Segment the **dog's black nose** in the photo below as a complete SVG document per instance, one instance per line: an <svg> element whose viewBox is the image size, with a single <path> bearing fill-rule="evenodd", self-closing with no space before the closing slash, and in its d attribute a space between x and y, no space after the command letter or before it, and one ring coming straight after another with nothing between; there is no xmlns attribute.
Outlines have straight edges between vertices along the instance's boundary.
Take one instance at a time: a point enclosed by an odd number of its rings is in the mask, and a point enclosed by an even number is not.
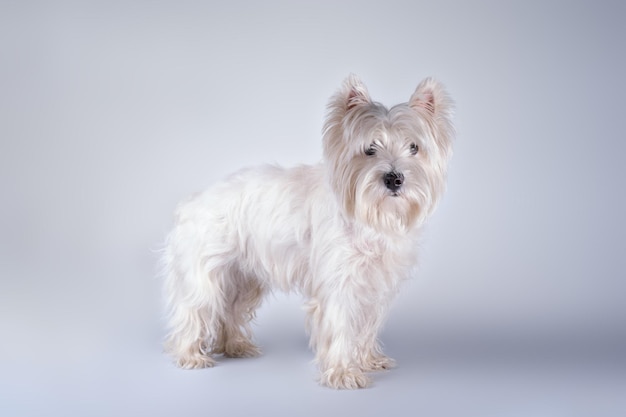
<svg viewBox="0 0 626 417"><path fill-rule="evenodd" d="M404 174L393 171L384 174L383 179L385 185L389 190L394 192L398 190L402 186L404 179Z"/></svg>

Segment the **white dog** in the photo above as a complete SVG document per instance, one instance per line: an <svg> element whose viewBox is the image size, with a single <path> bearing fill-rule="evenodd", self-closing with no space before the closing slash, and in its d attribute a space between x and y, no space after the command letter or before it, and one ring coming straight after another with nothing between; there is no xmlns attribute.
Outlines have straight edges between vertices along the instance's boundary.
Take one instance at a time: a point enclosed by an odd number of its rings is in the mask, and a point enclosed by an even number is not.
<svg viewBox="0 0 626 417"><path fill-rule="evenodd" d="M369 383L366 372L391 368L395 362L383 354L377 336L389 306L402 280L409 276L416 262L416 239L420 228L435 207L443 192L453 135L451 102L440 84L432 79L425 79L407 102L389 109L371 100L365 86L354 76L350 76L329 104L323 134L324 161L320 164L287 169L269 166L240 171L221 183L181 204L177 209L174 229L169 236L165 252L166 282L169 328L166 349L183 369L209 367L215 364L213 356L246 357L258 355L261 351L252 343L249 323L266 293L274 288L301 293L306 299L310 339L321 373L320 383L335 388L361 388Z"/></svg>

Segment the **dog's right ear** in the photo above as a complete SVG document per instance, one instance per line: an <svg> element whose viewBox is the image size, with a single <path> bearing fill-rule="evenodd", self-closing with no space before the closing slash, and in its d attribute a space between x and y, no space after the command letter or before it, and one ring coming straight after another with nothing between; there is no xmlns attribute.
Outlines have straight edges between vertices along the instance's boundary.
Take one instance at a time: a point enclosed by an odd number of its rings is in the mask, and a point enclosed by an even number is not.
<svg viewBox="0 0 626 417"><path fill-rule="evenodd" d="M371 103L371 99L366 87L361 81L355 74L350 74L344 82L344 93L346 110L350 110L354 107Z"/></svg>
<svg viewBox="0 0 626 417"><path fill-rule="evenodd" d="M373 103L365 86L356 75L350 74L344 81L342 85L329 101L323 129L323 153L330 176L332 189L345 213L349 216L354 216L356 188L355 178L347 178L346 157L362 151L353 131L357 128L353 126L355 117L359 113L359 109L365 109Z"/></svg>

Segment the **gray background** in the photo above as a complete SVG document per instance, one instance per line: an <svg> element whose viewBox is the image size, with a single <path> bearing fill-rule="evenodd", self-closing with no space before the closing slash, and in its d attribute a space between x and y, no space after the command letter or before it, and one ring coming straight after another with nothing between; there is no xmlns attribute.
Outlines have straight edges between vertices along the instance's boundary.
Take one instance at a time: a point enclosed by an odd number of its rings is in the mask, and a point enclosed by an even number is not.
<svg viewBox="0 0 626 417"><path fill-rule="evenodd" d="M55 2L1 1L0 6L0 335L0 415L346 415L615 416L626 411L625 212L624 121L626 13L624 2L521 2L517 4L419 1L351 2L151 2L127 1ZM298 296L276 295L260 310L255 333L266 354L259 359L225 360L212 370L180 371L161 353L162 313L155 252L171 225L175 203L240 167L267 162L288 165L317 162L321 157L320 132L326 101L350 71L362 76L375 100L391 105L406 100L421 79L432 74L445 83L457 104L457 139L446 196L424 235L420 274L405 285L381 337L388 353L399 361L396 371L375 375L372 389L341 393L316 386Z"/></svg>

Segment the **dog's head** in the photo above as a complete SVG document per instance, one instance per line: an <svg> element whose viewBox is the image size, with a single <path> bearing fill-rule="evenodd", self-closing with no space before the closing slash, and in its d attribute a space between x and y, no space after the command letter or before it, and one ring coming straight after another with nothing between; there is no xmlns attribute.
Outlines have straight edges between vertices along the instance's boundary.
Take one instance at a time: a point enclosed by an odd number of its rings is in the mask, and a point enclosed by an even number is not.
<svg viewBox="0 0 626 417"><path fill-rule="evenodd" d="M352 75L346 79L342 88L330 100L323 136L324 156L329 172L331 185L346 215L381 232L406 232L422 224L435 207L444 190L448 161L451 154L451 144L454 132L451 121L452 104L441 84L429 78L422 81L407 103L397 105L389 109L378 103L372 101L366 88L356 76Z"/></svg>

